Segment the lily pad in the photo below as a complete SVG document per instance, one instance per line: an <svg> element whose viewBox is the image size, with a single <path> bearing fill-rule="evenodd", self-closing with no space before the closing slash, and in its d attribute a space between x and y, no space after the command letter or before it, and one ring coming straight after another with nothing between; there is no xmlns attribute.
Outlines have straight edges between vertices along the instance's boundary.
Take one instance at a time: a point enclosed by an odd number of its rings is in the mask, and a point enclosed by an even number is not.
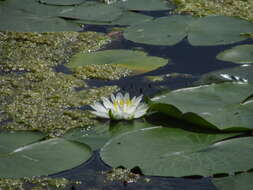
<svg viewBox="0 0 253 190"><path fill-rule="evenodd" d="M39 0L40 3L52 5L78 5L86 1L87 0Z"/></svg>
<svg viewBox="0 0 253 190"><path fill-rule="evenodd" d="M109 21L105 22L99 21L101 22L96 21L84 20L76 20L75 22L80 24L84 24L101 25L117 25L122 26L133 25L140 24L140 23L148 21L153 19L153 17L141 14L128 11L123 13L122 14L122 15L114 20L110 22Z"/></svg>
<svg viewBox="0 0 253 190"><path fill-rule="evenodd" d="M94 64L112 64L129 69L135 71L135 73L140 73L147 72L153 70L154 70L167 64L168 60L163 58L151 56L148 56L145 52L128 50L122 50L118 49L120 50L109 50L99 51L92 53L84 53L82 52L75 55L71 58L70 63L65 66L69 67L71 69L77 68L81 66L89 65Z"/></svg>
<svg viewBox="0 0 253 190"><path fill-rule="evenodd" d="M133 131L139 129L151 127L151 124L147 123L148 122L143 122L136 120L134 121L124 121L113 123L108 122L106 123L91 127L87 129L84 129L80 128L71 130L65 134L64 138L68 140L74 141L86 144L90 146L93 150L97 150L101 148L106 142L112 138L117 136L126 132Z"/></svg>
<svg viewBox="0 0 253 190"><path fill-rule="evenodd" d="M239 34L243 33L252 32L253 30L253 23L237 18L233 17L221 16L210 16L198 18L189 16L176 15L174 16L163 17L156 19L152 20L141 24L137 26L132 26L127 28L124 33L124 37L129 40L140 43L155 45L174 45L178 43L183 39L187 37L190 44L196 46L205 46L216 45L229 44L233 43L247 39L248 38Z"/></svg>
<svg viewBox="0 0 253 190"><path fill-rule="evenodd" d="M181 129L158 127L143 129L123 134L112 139L105 144L100 153L102 160L109 165L113 167L123 166L130 169L134 167L139 166L145 175L166 176L172 176L177 177L194 175L209 176L219 173L231 173L239 171L244 171L252 168L253 162L251 158L253 153L252 148L253 138L251 137L240 138L220 141L235 135L236 134L209 134L189 132ZM236 156L240 154L240 159Z"/></svg>
<svg viewBox="0 0 253 190"><path fill-rule="evenodd" d="M146 11L150 11L167 10L172 9L174 6L172 4L165 0L127 0L125 1L120 1L116 3L119 6L128 10L134 10L138 11L139 10Z"/></svg>
<svg viewBox="0 0 253 190"><path fill-rule="evenodd" d="M119 8L112 5L107 5L102 3L88 2L77 6L61 11L59 15L58 16L65 18L71 19L75 19L88 21L103 22L109 22L114 20L118 18L123 12L123 10Z"/></svg>
<svg viewBox="0 0 253 190"><path fill-rule="evenodd" d="M218 83L231 81L244 82L253 82L253 66L249 65L251 66L238 66L233 68L225 69L220 70L208 73L202 76L198 82L196 83L199 84L205 84Z"/></svg>
<svg viewBox="0 0 253 190"><path fill-rule="evenodd" d="M18 148L22 146L24 146L31 143L36 142L40 140L45 137L45 135L39 132L31 132L27 131L25 132L22 131L18 132L1 132L0 135L0 154L4 154L9 153Z"/></svg>
<svg viewBox="0 0 253 190"><path fill-rule="evenodd" d="M241 45L231 48L233 49L225 50L225 51L218 54L217 57L218 60L226 61L241 64L252 64L253 62L253 45Z"/></svg>
<svg viewBox="0 0 253 190"><path fill-rule="evenodd" d="M112 24L117 25L134 25L149 21L153 19L153 17L142 14L137 13L128 11L128 12L123 13L122 16L112 22Z"/></svg>
<svg viewBox="0 0 253 190"><path fill-rule="evenodd" d="M26 32L51 32L72 31L76 31L80 30L80 28L77 24L69 22L59 18L54 17L40 16L35 15L26 13L26 12L18 10L12 10L8 8L2 8L0 14L1 19L0 20L0 31L5 31Z"/></svg>
<svg viewBox="0 0 253 190"><path fill-rule="evenodd" d="M176 90L153 98L154 103L159 103L153 110L161 110L159 104L167 104L170 106L170 109L162 110L165 113L171 116L186 120L190 122L204 126L216 128L223 130L240 130L253 129L252 121L253 122L252 112L253 113L253 101L244 101L253 94L253 84L241 83L224 83L222 84L215 84L182 89Z"/></svg>
<svg viewBox="0 0 253 190"><path fill-rule="evenodd" d="M8 0L1 3L0 1L0 6L8 10L2 14L6 16L6 17L11 16L13 11L20 11L24 13L29 14L46 17L44 16L56 16L62 11L68 10L68 9L72 7L73 6L59 6L47 5L39 3L37 0L21 0L23 1L17 0Z"/></svg>
<svg viewBox="0 0 253 190"><path fill-rule="evenodd" d="M37 133L21 132L17 132L13 133L1 133L1 137L0 160L1 163L0 168L0 178L12 178L29 177L36 176L47 175L66 170L74 167L79 165L89 159L91 155L91 151L89 147L83 144L74 143L60 138L50 139L51 140L37 141L41 139L42 135Z"/></svg>
<svg viewBox="0 0 253 190"><path fill-rule="evenodd" d="M253 188L253 180L252 182L253 177L253 173L252 172L250 173L244 173L233 176L231 176L220 178L216 178L212 179L212 181L216 187L220 190L252 190Z"/></svg>

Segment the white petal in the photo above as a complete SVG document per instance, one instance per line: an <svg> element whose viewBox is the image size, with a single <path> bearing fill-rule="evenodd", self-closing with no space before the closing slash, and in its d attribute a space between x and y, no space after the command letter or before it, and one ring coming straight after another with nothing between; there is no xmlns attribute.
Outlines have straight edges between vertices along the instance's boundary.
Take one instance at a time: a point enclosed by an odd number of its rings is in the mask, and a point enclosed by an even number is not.
<svg viewBox="0 0 253 190"><path fill-rule="evenodd" d="M114 102L116 98L115 98L114 94L111 94L111 98L112 102Z"/></svg>
<svg viewBox="0 0 253 190"><path fill-rule="evenodd" d="M114 106L113 105L108 98L102 97L104 107L107 109L112 109Z"/></svg>
<svg viewBox="0 0 253 190"><path fill-rule="evenodd" d="M107 111L103 105L97 102L97 103L92 104L94 105L90 105L95 111L102 112L107 112Z"/></svg>
<svg viewBox="0 0 253 190"><path fill-rule="evenodd" d="M142 110L145 111L143 110L147 111L149 107L146 105L148 104L143 103L139 104L139 105L136 109L137 112L141 110Z"/></svg>
<svg viewBox="0 0 253 190"><path fill-rule="evenodd" d="M124 101L127 102L125 101L129 101L130 98L129 93L126 93L124 97Z"/></svg>
<svg viewBox="0 0 253 190"><path fill-rule="evenodd" d="M137 107L138 105L142 99L143 95L139 95L141 96L137 97L133 103L133 105L134 103Z"/></svg>
<svg viewBox="0 0 253 190"><path fill-rule="evenodd" d="M92 113L97 116L100 117L105 118L109 118L109 117L108 113L102 112L91 111L91 113Z"/></svg>
<svg viewBox="0 0 253 190"><path fill-rule="evenodd" d="M123 97L122 93L118 92L120 93L117 93L116 98L116 100L120 100L124 98Z"/></svg>
<svg viewBox="0 0 253 190"><path fill-rule="evenodd" d="M135 118L139 118L146 114L146 111L141 111L143 110L135 112L134 117Z"/></svg>

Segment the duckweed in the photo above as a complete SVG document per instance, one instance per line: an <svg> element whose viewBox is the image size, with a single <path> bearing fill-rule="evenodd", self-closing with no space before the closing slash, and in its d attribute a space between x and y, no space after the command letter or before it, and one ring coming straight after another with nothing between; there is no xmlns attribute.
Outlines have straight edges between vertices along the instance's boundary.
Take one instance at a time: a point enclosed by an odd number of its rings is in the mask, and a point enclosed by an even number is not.
<svg viewBox="0 0 253 190"><path fill-rule="evenodd" d="M177 6L175 13L180 13L178 14L186 13L198 16L215 15L236 16L240 17L247 20L253 21L253 2L250 0L172 0Z"/></svg>
<svg viewBox="0 0 253 190"><path fill-rule="evenodd" d="M25 33L3 32L0 35L0 95L0 109L1 111L0 122L2 129L15 130L37 130L48 134L50 137L61 136L69 129L79 127L83 127L94 124L96 121L93 116L89 112L79 109L80 107L91 103L100 99L100 97L109 95L117 90L116 86L89 89L86 83L77 77L59 72L55 72L55 66L63 63L67 63L71 55L77 52L82 51L88 52L96 50L109 41L107 37L98 33L90 32L79 33L75 32L49 33ZM75 89L85 89L78 91Z"/></svg>
<svg viewBox="0 0 253 190"><path fill-rule="evenodd" d="M113 168L113 169L109 171L106 174L105 172L106 176L106 181L119 181L125 184L128 183L133 183L137 182L140 178L140 174L136 174L131 172L129 169L117 168Z"/></svg>
<svg viewBox="0 0 253 190"><path fill-rule="evenodd" d="M84 79L91 78L95 79L108 80L116 80L122 78L120 77L125 77L129 75L131 72L129 69L117 66L117 65L104 64L102 65L87 65L78 67L72 70L74 74L77 78Z"/></svg>
<svg viewBox="0 0 253 190"><path fill-rule="evenodd" d="M60 190L65 188L68 186L76 184L80 184L80 182L78 181L70 181L64 178L47 178L49 177L41 178L37 178L33 177L35 178L31 178L11 179L0 179L0 189L3 190L24 190L28 188L26 187L33 187L30 189L35 190L49 190L54 189L56 188Z"/></svg>

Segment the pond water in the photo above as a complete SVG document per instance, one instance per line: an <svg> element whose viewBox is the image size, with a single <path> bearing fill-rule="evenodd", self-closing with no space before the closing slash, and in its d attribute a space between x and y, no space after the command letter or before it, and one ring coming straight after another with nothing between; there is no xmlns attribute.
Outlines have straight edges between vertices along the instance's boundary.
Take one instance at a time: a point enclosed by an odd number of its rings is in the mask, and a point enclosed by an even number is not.
<svg viewBox="0 0 253 190"><path fill-rule="evenodd" d="M128 92L132 95L138 95L143 94L150 97L158 93L168 90L172 90L190 86L194 86L196 81L198 81L203 74L214 71L226 68L231 68L237 66L237 65L230 62L220 61L215 58L217 54L236 45L253 44L253 40L247 40L229 45L209 46L191 46L186 39L173 46L155 46L136 43L127 40L120 34L110 43L101 48L101 50L117 49L140 50L147 52L150 55L166 58L172 60L170 64L150 72L134 76L125 77L118 80L113 80L107 81L94 79L90 79L87 81L90 87L97 87L115 85L119 86L122 93ZM110 171L111 167L105 164L101 159L98 151L95 151L92 158L87 162L71 170L52 175L52 177L62 177L74 180L82 181L82 185L71 186L71 189L81 190L85 189L90 190L172 190L218 190L213 184L210 177L205 177L195 176L183 178L150 176L141 176L142 179L147 178L151 180L148 182L141 180L135 183L109 182L105 183L106 179L102 171ZM111 30L112 26L108 26L86 25L83 31L92 31L106 33ZM176 77L172 77L155 83L146 79L147 76L157 76L174 73L180 73ZM150 12L142 11L141 13L157 18L170 15L165 11L156 11ZM63 65L59 65L56 69L57 72L61 72L71 74L71 72ZM87 105L83 109L90 109Z"/></svg>
<svg viewBox="0 0 253 190"><path fill-rule="evenodd" d="M92 31L112 35L112 42L103 46L99 51L104 50L114 50L118 49L133 50L140 50L146 52L148 55L160 57L170 60L169 63L162 67L152 71L132 76L123 77L118 80L107 80L91 79L85 80L89 87L77 88L77 92L88 88L108 86L118 86L121 92L128 92L133 96L143 95L149 97L169 91L186 87L190 87L199 85L200 80L203 75L207 73L223 69L235 67L239 65L231 62L223 61L216 59L217 54L238 45L253 44L253 39L246 40L227 45L209 46L194 46L189 43L186 37L181 41L175 45L171 46L149 45L141 43L136 43L124 38L121 29L114 31L117 26L97 25L86 25L81 32ZM212 182L212 177L191 176L189 177L169 177L149 176L141 175L140 179L134 183L128 183L125 181L107 181L105 171L109 171L113 168L103 162L100 156L99 150L94 150L91 158L83 164L69 170L50 175L53 178L63 177L72 180L81 181L82 185L72 185L65 189L78 190L219 190ZM167 11L137 11L139 13L157 18L167 16L173 16ZM63 63L53 68L56 73L62 73L72 75L72 71ZM151 118L150 122L155 126L160 124L159 117L155 118ZM90 110L91 108L87 105L80 108L83 110ZM137 169L132 173L141 174L141 171ZM105 120L98 120L102 123L105 123ZM253 136L247 133L245 136ZM196 168L201 167L196 164ZM4 124L0 122L0 126ZM3 74L0 69L0 74ZM171 123L178 121L171 121Z"/></svg>

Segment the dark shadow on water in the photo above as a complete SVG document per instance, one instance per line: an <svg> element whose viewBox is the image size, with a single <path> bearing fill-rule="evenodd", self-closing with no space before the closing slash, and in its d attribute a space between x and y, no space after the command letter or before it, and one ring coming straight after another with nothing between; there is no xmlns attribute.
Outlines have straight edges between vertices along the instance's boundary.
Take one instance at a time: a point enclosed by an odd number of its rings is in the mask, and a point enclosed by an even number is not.
<svg viewBox="0 0 253 190"><path fill-rule="evenodd" d="M76 190L132 190L217 190L215 186L211 182L210 178L198 178L200 177L194 178L195 177L189 178L182 178L166 177L146 176L142 176L140 180L136 183L125 184L121 182L115 182L107 181L104 174L101 172L109 171L111 168L104 164L100 159L98 151L95 151L90 161L70 170L53 175L50 177L64 177L68 179L82 181L82 185L75 185L70 188L71 190L75 189ZM151 180L148 182L145 181L145 177Z"/></svg>

